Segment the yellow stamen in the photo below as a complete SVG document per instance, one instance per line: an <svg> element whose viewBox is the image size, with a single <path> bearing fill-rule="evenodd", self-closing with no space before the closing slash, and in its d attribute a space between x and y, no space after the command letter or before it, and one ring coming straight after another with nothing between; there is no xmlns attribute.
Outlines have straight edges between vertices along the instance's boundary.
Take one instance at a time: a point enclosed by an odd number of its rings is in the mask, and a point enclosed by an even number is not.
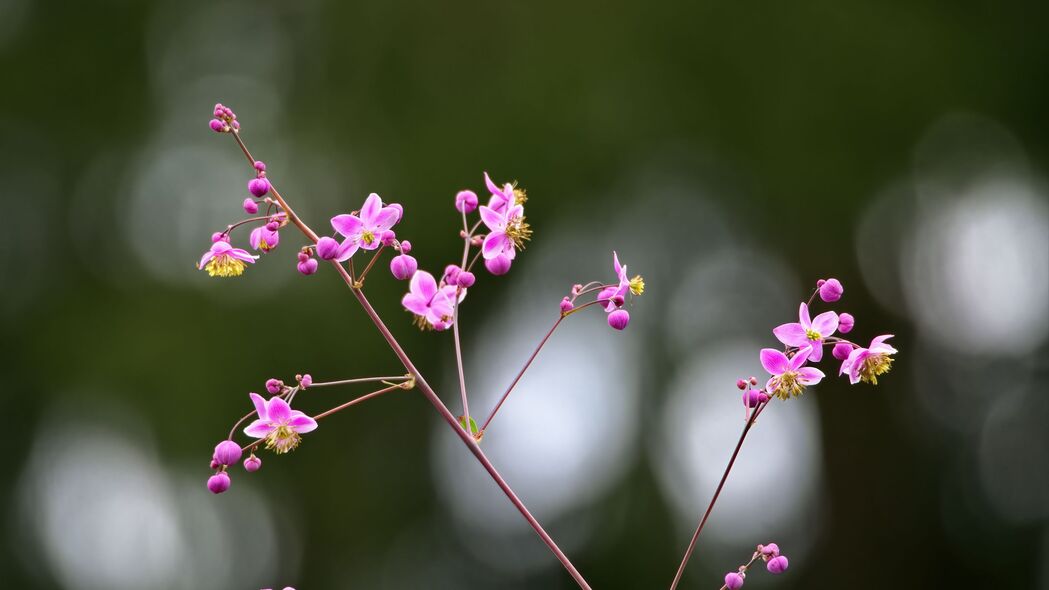
<svg viewBox="0 0 1049 590"><path fill-rule="evenodd" d="M798 381L798 373L793 371L788 371L773 380L770 393L784 400L799 396L803 391L805 386Z"/></svg>
<svg viewBox="0 0 1049 590"><path fill-rule="evenodd" d="M893 360L889 355L880 354L872 354L866 358L859 371L860 379L873 385L877 385L877 377L890 371Z"/></svg>
<svg viewBox="0 0 1049 590"><path fill-rule="evenodd" d="M514 202L515 205L522 205L527 201L527 197L526 190L522 188L517 187L515 182L513 190Z"/></svg>
<svg viewBox="0 0 1049 590"><path fill-rule="evenodd" d="M362 242L367 245L371 245L376 238L373 232L369 230L362 231L361 238Z"/></svg>
<svg viewBox="0 0 1049 590"><path fill-rule="evenodd" d="M279 454L283 454L295 449L299 444L301 440L301 436L293 429L287 425L280 425L269 434L266 438L266 448Z"/></svg>
<svg viewBox="0 0 1049 590"><path fill-rule="evenodd" d="M645 284L643 279L641 275L636 275L629 283L629 289L632 294L636 296L639 296L643 294L645 288Z"/></svg>
<svg viewBox="0 0 1049 590"><path fill-rule="evenodd" d="M511 219L505 231L507 236L511 239L517 249L524 250L524 242L531 239L532 231L528 223L525 222L525 218L522 214L522 216Z"/></svg>
<svg viewBox="0 0 1049 590"><path fill-rule="evenodd" d="M818 332L810 328L805 331L806 336L809 340L816 341L822 341L822 335Z"/></svg>
<svg viewBox="0 0 1049 590"><path fill-rule="evenodd" d="M245 266L244 262L226 254L222 254L213 258L203 267L211 277L228 277L239 276L243 273Z"/></svg>

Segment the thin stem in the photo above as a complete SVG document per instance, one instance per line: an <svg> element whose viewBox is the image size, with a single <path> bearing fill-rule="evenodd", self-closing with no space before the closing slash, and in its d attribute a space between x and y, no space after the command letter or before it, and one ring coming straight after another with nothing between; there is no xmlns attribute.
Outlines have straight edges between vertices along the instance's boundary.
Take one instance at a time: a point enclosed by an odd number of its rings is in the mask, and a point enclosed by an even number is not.
<svg viewBox="0 0 1049 590"><path fill-rule="evenodd" d="M470 424L470 416L467 391L465 380L464 366L462 358L462 351L459 327L459 292L457 288L453 309L453 336L456 362L457 366L463 411L464 427L470 435L475 436ZM471 241L471 233L468 229L466 215L463 210L462 215L464 238L463 236L464 246L461 264L461 272L465 272L464 268L469 253Z"/></svg>
<svg viewBox="0 0 1049 590"><path fill-rule="evenodd" d="M259 216L246 219L237 222L232 224L227 225L226 231L222 232L228 235L232 230L249 223L257 221L261 221L270 219L271 215L266 215L264 216Z"/></svg>
<svg viewBox="0 0 1049 590"><path fill-rule="evenodd" d="M361 383L387 381L406 380L412 377L409 375L401 375L397 376L375 377L359 378L326 382L314 382L307 388L310 389L321 387L335 386Z"/></svg>
<svg viewBox="0 0 1049 590"><path fill-rule="evenodd" d="M685 568L695 548L699 536L722 490L747 435L760 413L769 403L765 402L756 409L744 426L739 439L727 465L722 477L693 535L675 575L669 590L676 590L681 579Z"/></svg>
<svg viewBox="0 0 1049 590"><path fill-rule="evenodd" d="M585 590L592 589L580 573L529 511L481 450L475 439L463 430L456 419L425 380L364 295L361 289L354 288L354 280L342 265L332 260L333 266L346 284L407 371L413 376L419 389L440 415L453 429L456 434L480 463L541 539L554 554L578 585ZM318 235L298 217L274 188L271 181L271 191L292 222L315 244L318 239ZM237 133L232 133L248 161L254 166L254 160ZM262 441L256 441L244 449L252 449Z"/></svg>
<svg viewBox="0 0 1049 590"><path fill-rule="evenodd" d="M313 416L313 420L318 420L343 410L359 403L397 389L410 389L405 386L410 384L410 382L396 384L358 397L352 400L321 413Z"/></svg>
<svg viewBox="0 0 1049 590"><path fill-rule="evenodd" d="M485 432L494 417L536 357L540 351L556 329L567 315L560 315L532 353L491 412L480 429L479 433Z"/></svg>
<svg viewBox="0 0 1049 590"><path fill-rule="evenodd" d="M385 248L385 245L381 245L360 275L356 280L355 284L355 288L361 288L368 273L377 260L380 255Z"/></svg>

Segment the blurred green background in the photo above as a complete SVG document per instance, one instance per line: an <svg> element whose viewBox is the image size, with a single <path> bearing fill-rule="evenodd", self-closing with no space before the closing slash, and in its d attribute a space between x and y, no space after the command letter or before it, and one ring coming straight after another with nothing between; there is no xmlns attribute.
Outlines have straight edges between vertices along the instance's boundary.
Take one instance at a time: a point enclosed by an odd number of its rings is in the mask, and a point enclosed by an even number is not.
<svg viewBox="0 0 1049 590"><path fill-rule="evenodd" d="M876 389L831 378L801 399L771 408L743 453L738 481L698 547L683 588L716 588L757 543L777 540L792 563L783 577L755 571L747 588L1049 588L1049 405L1044 396L1049 325L1049 212L1043 175L1049 160L1049 35L1046 3L928 2L685 3L169 2L0 0L0 151L5 226L0 241L9 474L0 488L6 526L0 576L10 588L571 588L571 581L418 393L392 394L330 419L291 456L264 455L259 474L235 470L230 492L213 497L204 490L209 454L266 379L310 372L318 381L400 372L396 361L330 268L304 279L293 272L298 236L283 230L281 246L236 280L210 279L193 267L213 232L238 219L250 173L230 139L207 130L217 100L237 110L249 146L299 213L318 230L373 191L406 207L397 235L411 240L421 266L436 272L461 252L452 198L463 187L483 194L482 171L526 187L534 240L505 278L481 278L464 305L462 322L477 413L487 409L555 316L557 303L573 282L610 278L612 248L649 283L626 332L614 334L597 312L567 321L484 439L498 465L596 589L666 587L742 422L734 379L761 371L756 356L820 277L837 276L847 289L839 307L857 316L856 340L891 332L901 353L894 369ZM459 411L450 335L415 331L397 302L406 286L379 272L366 292L453 411ZM297 404L314 413L358 393L331 389L300 396Z"/></svg>

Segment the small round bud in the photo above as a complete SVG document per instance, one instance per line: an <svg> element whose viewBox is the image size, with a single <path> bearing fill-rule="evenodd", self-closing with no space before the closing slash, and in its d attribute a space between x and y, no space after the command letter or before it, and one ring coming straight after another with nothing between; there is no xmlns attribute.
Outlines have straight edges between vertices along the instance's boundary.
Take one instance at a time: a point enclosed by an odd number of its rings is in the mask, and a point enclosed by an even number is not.
<svg viewBox="0 0 1049 590"><path fill-rule="evenodd" d="M271 378L266 381L265 386L267 391L271 394L275 395L281 393L284 385L282 381L275 378Z"/></svg>
<svg viewBox="0 0 1049 590"><path fill-rule="evenodd" d="M215 459L214 455L210 462L210 469L214 470L219 468L222 465Z"/></svg>
<svg viewBox="0 0 1049 590"><path fill-rule="evenodd" d="M729 590L737 590L743 586L744 582L744 577L737 572L730 572L725 575L724 582L725 587Z"/></svg>
<svg viewBox="0 0 1049 590"><path fill-rule="evenodd" d="M209 126L213 131L218 132L222 132L226 130L226 127L224 122L218 119L213 119L209 121Z"/></svg>
<svg viewBox="0 0 1049 590"><path fill-rule="evenodd" d="M303 275L311 275L317 272L319 264L315 258L306 258L308 259L297 263L297 270Z"/></svg>
<svg viewBox="0 0 1049 590"><path fill-rule="evenodd" d="M333 238L326 236L320 238L316 244L316 250L317 254L321 259L330 260L335 258L340 244Z"/></svg>
<svg viewBox="0 0 1049 590"><path fill-rule="evenodd" d="M311 374L303 374L298 380L302 388L307 388L311 386L313 382Z"/></svg>
<svg viewBox="0 0 1049 590"><path fill-rule="evenodd" d="M418 264L415 258L406 254L402 254L393 258L390 263L390 270L394 277L399 280L405 280L409 279L414 275L418 268Z"/></svg>
<svg viewBox="0 0 1049 590"><path fill-rule="evenodd" d="M824 279L819 279L816 284L817 288L817 289L823 286L826 282L826 280Z"/></svg>
<svg viewBox="0 0 1049 590"><path fill-rule="evenodd" d="M446 266L444 270L444 281L448 284L456 284L458 276L462 269L457 265L451 264Z"/></svg>
<svg viewBox="0 0 1049 590"><path fill-rule="evenodd" d="M509 257L501 254L494 258L485 260L485 267L492 275L505 275L510 269L512 262Z"/></svg>
<svg viewBox="0 0 1049 590"><path fill-rule="evenodd" d="M611 301L618 307L622 307L625 303L625 299L623 295L620 294L616 294L611 297Z"/></svg>
<svg viewBox="0 0 1049 590"><path fill-rule="evenodd" d="M252 215L257 213L259 209L258 205L252 198L248 197L249 198L245 198L242 204L243 209L247 214Z"/></svg>
<svg viewBox="0 0 1049 590"><path fill-rule="evenodd" d="M609 314L607 318L608 325L617 330L622 330L626 328L629 322L629 314L626 310L618 309Z"/></svg>
<svg viewBox="0 0 1049 590"><path fill-rule="evenodd" d="M382 234L380 240L383 245L388 247L393 245L396 240L396 233L392 230L385 230Z"/></svg>
<svg viewBox="0 0 1049 590"><path fill-rule="evenodd" d="M562 313L566 313L570 311L574 308L574 305L570 299L566 295L560 303L560 309Z"/></svg>
<svg viewBox="0 0 1049 590"><path fill-rule="evenodd" d="M747 386L747 382L742 379L738 379L736 383L736 387L741 390L745 390Z"/></svg>
<svg viewBox="0 0 1049 590"><path fill-rule="evenodd" d="M275 232L279 230L280 226L280 221L269 221L265 226L266 229L271 232Z"/></svg>
<svg viewBox="0 0 1049 590"><path fill-rule="evenodd" d="M263 173L266 169L266 164L262 161L257 159L254 163L254 168L258 171Z"/></svg>
<svg viewBox="0 0 1049 590"><path fill-rule="evenodd" d="M216 232L211 235L212 242L224 241L228 243L230 240L228 235L223 232Z"/></svg>
<svg viewBox="0 0 1049 590"><path fill-rule="evenodd" d="M412 246L410 242L406 240L400 242L400 250L402 254L407 254L411 252Z"/></svg>
<svg viewBox="0 0 1049 590"><path fill-rule="evenodd" d="M758 379L754 376L750 376L748 380L750 384L750 385L755 386L758 384Z"/></svg>
<svg viewBox="0 0 1049 590"><path fill-rule="evenodd" d="M244 460L243 465L244 469L249 472L254 472L258 471L261 467L262 462L256 455L252 454Z"/></svg>
<svg viewBox="0 0 1049 590"><path fill-rule="evenodd" d="M310 257L309 253L300 250L297 254L297 257L299 262L303 262L309 259Z"/></svg>
<svg viewBox="0 0 1049 590"><path fill-rule="evenodd" d="M848 313L841 313L839 316L839 320L838 331L841 333L849 333L853 328L855 323L855 319L853 315Z"/></svg>
<svg viewBox="0 0 1049 590"><path fill-rule="evenodd" d="M236 443L230 440L224 440L216 445L214 453L214 458L220 465L230 465L235 463L240 460L242 454L241 447Z"/></svg>
<svg viewBox="0 0 1049 590"><path fill-rule="evenodd" d="M778 556L771 558L766 565L768 571L773 574L778 574L782 573L788 569L789 563L787 557L779 554Z"/></svg>
<svg viewBox="0 0 1049 590"><path fill-rule="evenodd" d="M758 549L763 555L772 557L780 555L780 549L776 543L770 543L768 544L759 546Z"/></svg>
<svg viewBox="0 0 1049 590"><path fill-rule="evenodd" d="M229 475L225 472L220 472L210 477L207 481L207 486L208 490L215 494L223 493L229 489L231 482Z"/></svg>
<svg viewBox="0 0 1049 590"><path fill-rule="evenodd" d="M466 271L462 271L457 275L456 281L459 287L466 288L472 287L476 280L475 276L472 272Z"/></svg>
<svg viewBox="0 0 1049 590"><path fill-rule="evenodd" d="M455 200L455 208L459 211L468 214L474 211L478 205L478 197L472 190L464 190L457 193Z"/></svg>
<svg viewBox="0 0 1049 590"><path fill-rule="evenodd" d="M825 302L834 302L839 300L843 293L843 285L836 279L832 278L825 281L819 288L820 298Z"/></svg>
<svg viewBox="0 0 1049 590"><path fill-rule="evenodd" d="M270 184L268 180L264 178L256 178L248 181L248 190L254 197L260 198L267 194L270 189Z"/></svg>
<svg viewBox="0 0 1049 590"><path fill-rule="evenodd" d="M850 344L843 342L839 342L834 345L832 352L833 357L839 360L846 360L854 348Z"/></svg>
<svg viewBox="0 0 1049 590"><path fill-rule="evenodd" d="M471 239L471 245L475 247L479 247L483 245L484 236L476 235Z"/></svg>
<svg viewBox="0 0 1049 590"><path fill-rule="evenodd" d="M763 401L761 396L765 395L760 391L755 389L751 389L748 391L744 392L742 397L744 405L751 408L755 408ZM767 401L767 395L764 401Z"/></svg>

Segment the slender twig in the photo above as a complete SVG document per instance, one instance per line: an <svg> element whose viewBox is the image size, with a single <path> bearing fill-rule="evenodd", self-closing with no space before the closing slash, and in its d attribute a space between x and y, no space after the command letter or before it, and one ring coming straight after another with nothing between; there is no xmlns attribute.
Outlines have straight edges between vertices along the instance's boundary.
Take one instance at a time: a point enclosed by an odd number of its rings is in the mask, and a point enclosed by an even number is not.
<svg viewBox="0 0 1049 590"><path fill-rule="evenodd" d="M754 412L744 426L739 439L716 489L693 535L675 575L669 590L675 590L680 582L685 568L695 548L699 536L721 492L748 433L763 409L767 406L769 402L764 402Z"/></svg>
<svg viewBox="0 0 1049 590"><path fill-rule="evenodd" d="M333 414L343 410L359 403L397 389L408 389L409 382L391 385L387 387L358 397L350 401L313 416L314 420L319 420Z"/></svg>
<svg viewBox="0 0 1049 590"><path fill-rule="evenodd" d="M396 376L372 377L351 379L326 382L314 382L307 388L310 389L321 387L335 386L361 383L387 381L405 380L411 378L410 375L400 375Z"/></svg>
<svg viewBox="0 0 1049 590"><path fill-rule="evenodd" d="M366 266L359 277L357 277L355 284L355 288L360 288L363 286L366 276L379 257L382 252L385 248L385 245L381 245L376 251L372 258Z"/></svg>
<svg viewBox="0 0 1049 590"><path fill-rule="evenodd" d="M539 353L540 351L556 329L567 315L560 315L532 353L499 400L493 408L479 431L481 433L485 432L494 417Z"/></svg>
<svg viewBox="0 0 1049 590"><path fill-rule="evenodd" d="M455 353L463 411L464 428L472 437L474 433L470 425L470 416L467 391L461 345L459 326L459 292L458 287L453 306L453 336ZM464 266L468 257L471 243L472 231L468 230L468 226L465 211L462 211L464 249L459 272L465 272Z"/></svg>

